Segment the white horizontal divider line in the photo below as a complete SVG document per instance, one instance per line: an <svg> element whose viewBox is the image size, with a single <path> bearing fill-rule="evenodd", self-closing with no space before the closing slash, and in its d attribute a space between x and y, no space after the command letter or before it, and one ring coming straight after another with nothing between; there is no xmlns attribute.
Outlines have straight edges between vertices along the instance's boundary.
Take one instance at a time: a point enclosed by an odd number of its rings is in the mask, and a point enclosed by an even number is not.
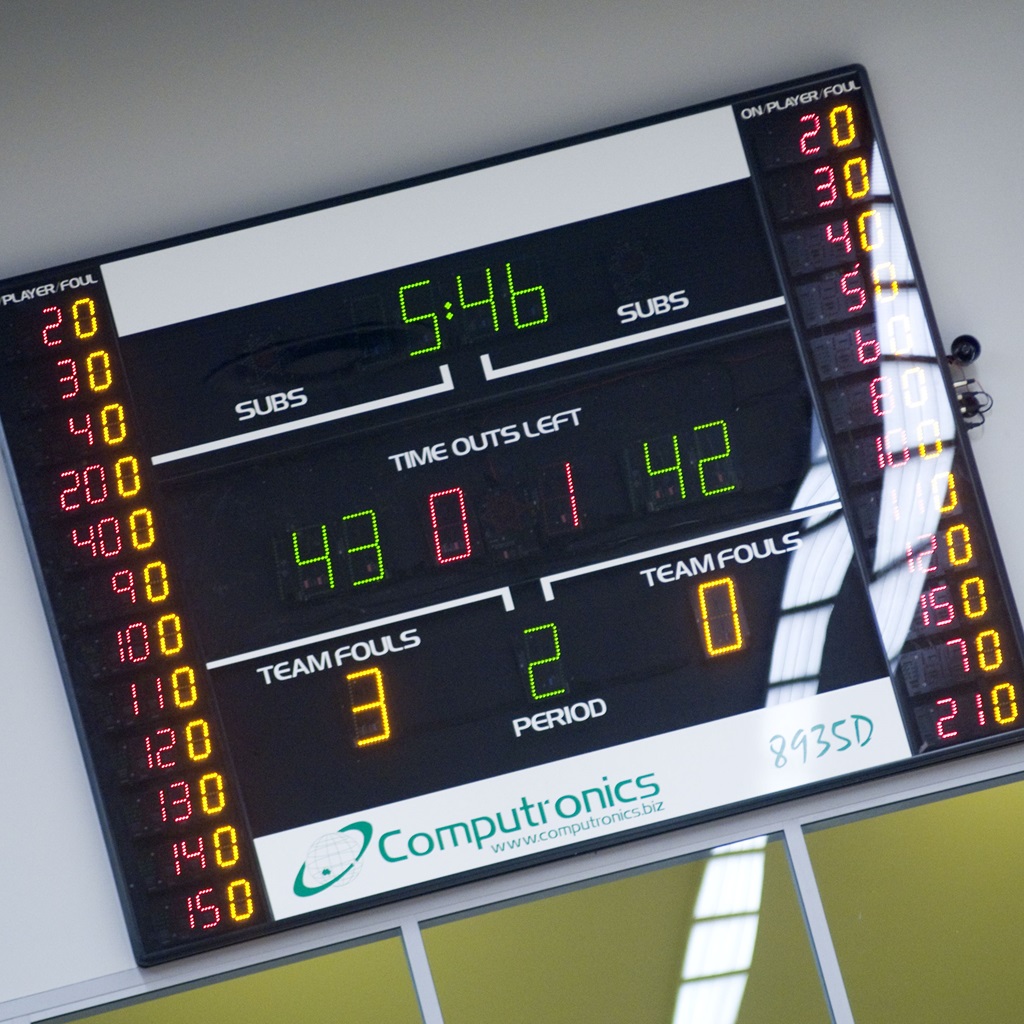
<svg viewBox="0 0 1024 1024"><path fill-rule="evenodd" d="M540 583L546 602L554 599L553 587L554 583L636 562L705 544L808 518L815 513L839 511L842 507L841 501L833 501L805 507L767 520L745 524L718 532L689 539L672 544L592 564L541 578Z"/></svg>
<svg viewBox="0 0 1024 1024"><path fill-rule="evenodd" d="M440 364L441 383L322 413L296 420L276 424L244 433L153 456L151 460L154 466L206 454L211 452L350 417L454 390L454 383L448 364Z"/></svg>
<svg viewBox="0 0 1024 1024"><path fill-rule="evenodd" d="M496 598L501 598L505 612L513 611L515 607L510 587L504 587L402 612L396 614L358 623L322 633L211 661L206 664L207 669L212 670L261 658L391 624L438 613L458 607Z"/></svg>
<svg viewBox="0 0 1024 1024"><path fill-rule="evenodd" d="M779 296L773 298L633 334L612 339L495 369L492 365L490 354L486 353L480 356L485 378L491 380L526 372L648 341L675 333L707 326L785 305L785 297Z"/></svg>

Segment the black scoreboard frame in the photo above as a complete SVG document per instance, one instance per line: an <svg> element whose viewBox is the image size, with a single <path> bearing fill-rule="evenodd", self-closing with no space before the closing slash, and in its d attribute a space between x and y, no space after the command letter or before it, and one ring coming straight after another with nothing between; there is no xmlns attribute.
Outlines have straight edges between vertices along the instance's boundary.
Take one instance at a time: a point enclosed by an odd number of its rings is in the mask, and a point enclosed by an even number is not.
<svg viewBox="0 0 1024 1024"><path fill-rule="evenodd" d="M143 966L399 898L1019 739L1022 634L863 68L853 66L308 207L0 282L0 411L4 449L139 962Z"/></svg>

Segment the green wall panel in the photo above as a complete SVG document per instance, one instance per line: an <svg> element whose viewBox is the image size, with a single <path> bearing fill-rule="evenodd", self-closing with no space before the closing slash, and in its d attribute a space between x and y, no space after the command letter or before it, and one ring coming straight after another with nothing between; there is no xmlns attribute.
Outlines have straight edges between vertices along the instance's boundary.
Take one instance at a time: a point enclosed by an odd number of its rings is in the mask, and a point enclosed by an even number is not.
<svg viewBox="0 0 1024 1024"><path fill-rule="evenodd" d="M376 1024L423 1024L400 938L396 937L345 949L103 1012L83 1019L88 1024L193 1024L200 1021L221 1024L336 1024L340 1021L367 1021Z"/></svg>
<svg viewBox="0 0 1024 1024"><path fill-rule="evenodd" d="M706 949L702 959L712 976L701 981L703 998L722 986L742 994L737 1011L700 1018L710 1024L755 1024L784 1021L788 1024L828 1024L829 1018L782 842L774 841L753 850L693 861L438 925L424 930L424 941L446 1024L556 1021L560 1024L592 1024L596 1022L673 1022L685 962L690 963L690 942L698 927L717 922L738 926L740 932L757 929L752 953L735 969L714 974L716 961L736 955L728 949ZM709 918L707 895L701 889L708 864L728 857L763 861L763 875L738 884L736 873L725 873L723 891L710 901L722 912Z"/></svg>
<svg viewBox="0 0 1024 1024"><path fill-rule="evenodd" d="M1020 884L1024 806L1024 783L1015 783L810 833L806 840L857 1024L931 1024L949 1021L996 1024L1019 1019L1024 992L1024 887Z"/></svg>

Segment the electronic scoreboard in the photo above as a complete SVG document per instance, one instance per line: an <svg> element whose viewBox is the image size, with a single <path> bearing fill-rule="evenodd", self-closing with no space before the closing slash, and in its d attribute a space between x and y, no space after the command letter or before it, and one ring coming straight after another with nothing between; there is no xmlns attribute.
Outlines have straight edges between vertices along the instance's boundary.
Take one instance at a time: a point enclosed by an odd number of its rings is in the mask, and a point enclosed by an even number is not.
<svg viewBox="0 0 1024 1024"><path fill-rule="evenodd" d="M547 859L1020 735L1021 635L863 69L850 68L277 216L0 282L0 414L7 457L140 964L146 964Z"/></svg>

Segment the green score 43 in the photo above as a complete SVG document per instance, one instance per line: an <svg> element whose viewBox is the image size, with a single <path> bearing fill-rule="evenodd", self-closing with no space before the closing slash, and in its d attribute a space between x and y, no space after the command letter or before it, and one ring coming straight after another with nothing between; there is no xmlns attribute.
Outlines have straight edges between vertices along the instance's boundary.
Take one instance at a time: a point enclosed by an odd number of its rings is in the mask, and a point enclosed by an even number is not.
<svg viewBox="0 0 1024 1024"><path fill-rule="evenodd" d="M497 293L491 268L487 267L468 284L462 274L455 276L453 294L440 296L441 287L428 278L400 286L398 290L399 306L403 323L409 325L420 324L424 325L423 344L409 353L412 357L439 350L442 345L442 320L453 321L458 313L474 314L477 323L498 333L511 312L511 321L517 330L544 325L550 319L544 286L537 284L517 288L511 262L504 266L504 279ZM499 294L501 299L502 312L499 316Z"/></svg>
<svg viewBox="0 0 1024 1024"><path fill-rule="evenodd" d="M290 532L290 557L286 557L285 564L294 560L294 565L304 572L300 578L294 581L293 593L303 599L336 589L338 568L331 550L344 554L345 581L353 587L381 581L385 575L384 562L376 513L372 510L364 510L343 516L340 520L341 543L335 547L336 543L329 537L327 524L303 528Z"/></svg>

